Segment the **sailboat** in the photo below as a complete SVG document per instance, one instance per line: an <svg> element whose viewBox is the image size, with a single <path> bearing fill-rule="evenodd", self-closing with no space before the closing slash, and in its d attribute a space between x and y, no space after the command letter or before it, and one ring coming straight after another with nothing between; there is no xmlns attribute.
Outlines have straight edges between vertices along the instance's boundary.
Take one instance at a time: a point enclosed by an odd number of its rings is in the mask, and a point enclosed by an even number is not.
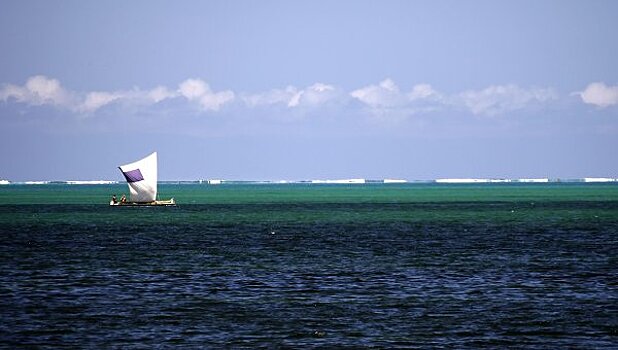
<svg viewBox="0 0 618 350"><path fill-rule="evenodd" d="M114 198L110 202L110 206L176 206L174 198L166 200L157 200L157 152L153 153L142 159L132 163L120 166L119 168L126 180L130 191L130 201L122 200L119 201Z"/></svg>

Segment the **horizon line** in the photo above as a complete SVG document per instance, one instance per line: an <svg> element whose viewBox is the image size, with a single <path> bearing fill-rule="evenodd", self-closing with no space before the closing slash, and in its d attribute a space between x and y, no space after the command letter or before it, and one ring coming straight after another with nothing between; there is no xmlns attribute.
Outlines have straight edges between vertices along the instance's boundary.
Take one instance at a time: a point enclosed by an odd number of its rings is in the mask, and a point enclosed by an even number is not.
<svg viewBox="0 0 618 350"><path fill-rule="evenodd" d="M618 178L612 177L587 177L565 178L557 177L553 178L545 177L511 178L467 178L446 178L424 179L378 178L376 179L366 178L312 179L290 180L283 179L275 180L269 179L265 180L247 179L187 179L159 180L158 183L190 183L216 185L225 184L240 184L244 183L251 184L364 184L377 184L381 183L388 184L425 183L450 184L512 183L545 183L568 182L605 183L618 182ZM56 184L85 185L101 185L122 184L126 182L118 180L36 180L14 181L4 179L0 179L0 185L21 184L29 185Z"/></svg>

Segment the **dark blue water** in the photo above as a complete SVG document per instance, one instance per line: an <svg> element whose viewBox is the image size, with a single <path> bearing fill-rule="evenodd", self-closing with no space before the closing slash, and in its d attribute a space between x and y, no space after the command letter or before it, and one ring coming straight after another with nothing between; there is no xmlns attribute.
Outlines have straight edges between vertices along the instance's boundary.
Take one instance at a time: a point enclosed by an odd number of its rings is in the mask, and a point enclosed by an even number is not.
<svg viewBox="0 0 618 350"><path fill-rule="evenodd" d="M493 202L461 203L287 203L184 205L174 208L110 208L104 205L0 205L2 223L0 249L0 345L5 348L29 347L38 348L258 348L488 348L618 348L618 202L567 202L541 204Z"/></svg>

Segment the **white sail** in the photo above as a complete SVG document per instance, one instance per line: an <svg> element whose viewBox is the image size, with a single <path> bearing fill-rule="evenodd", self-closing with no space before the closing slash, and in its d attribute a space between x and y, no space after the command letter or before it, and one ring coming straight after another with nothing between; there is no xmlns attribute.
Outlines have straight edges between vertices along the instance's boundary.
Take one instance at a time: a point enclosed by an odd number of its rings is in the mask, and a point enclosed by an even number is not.
<svg viewBox="0 0 618 350"><path fill-rule="evenodd" d="M119 167L125 178L128 184L130 192L130 198L131 202L137 202L141 203L146 202L151 202L156 200L157 192L157 153L155 152L140 160Z"/></svg>

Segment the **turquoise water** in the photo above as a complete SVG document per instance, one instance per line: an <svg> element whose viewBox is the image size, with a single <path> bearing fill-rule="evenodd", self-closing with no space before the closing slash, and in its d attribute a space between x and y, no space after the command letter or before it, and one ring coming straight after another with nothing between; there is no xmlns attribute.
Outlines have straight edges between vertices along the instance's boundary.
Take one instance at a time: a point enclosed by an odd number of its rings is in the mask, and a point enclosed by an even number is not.
<svg viewBox="0 0 618 350"><path fill-rule="evenodd" d="M159 198L175 197L180 204L222 204L304 202L361 202L365 203L444 202L476 202L505 201L509 202L542 201L554 202L563 201L611 201L618 200L618 184L609 183L586 184L580 183L518 184L435 184L428 183L408 184L323 185L315 184L242 184L220 185L188 184L165 184L159 184ZM5 204L107 204L112 194L129 193L126 184L91 185L44 184L46 185L16 185L0 186L0 200Z"/></svg>
<svg viewBox="0 0 618 350"><path fill-rule="evenodd" d="M107 205L112 194L128 193L126 185L12 185L0 187L0 266L3 272L0 278L0 342L2 346L125 348L172 346L199 347L271 347L506 348L615 348L618 344L618 184L491 184L469 185L417 184L317 185L313 184L237 185L161 184L159 191L161 199L175 197L179 206L174 208L120 208Z"/></svg>

